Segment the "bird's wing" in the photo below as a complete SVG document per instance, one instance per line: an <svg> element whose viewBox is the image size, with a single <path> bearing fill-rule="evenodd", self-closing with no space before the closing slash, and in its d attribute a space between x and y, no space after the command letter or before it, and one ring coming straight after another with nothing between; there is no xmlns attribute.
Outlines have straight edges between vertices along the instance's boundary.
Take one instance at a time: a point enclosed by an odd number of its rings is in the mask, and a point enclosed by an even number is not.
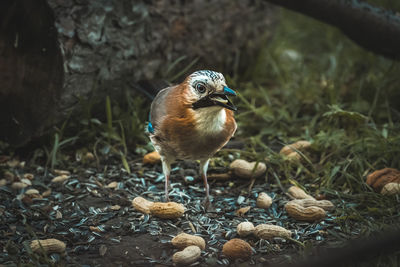
<svg viewBox="0 0 400 267"><path fill-rule="evenodd" d="M166 107L167 97L170 92L174 87L169 87L162 89L156 96L151 104L150 115L150 122L152 129L151 131L149 126L149 131L154 134L154 129L162 122L163 118L167 115L167 111Z"/></svg>

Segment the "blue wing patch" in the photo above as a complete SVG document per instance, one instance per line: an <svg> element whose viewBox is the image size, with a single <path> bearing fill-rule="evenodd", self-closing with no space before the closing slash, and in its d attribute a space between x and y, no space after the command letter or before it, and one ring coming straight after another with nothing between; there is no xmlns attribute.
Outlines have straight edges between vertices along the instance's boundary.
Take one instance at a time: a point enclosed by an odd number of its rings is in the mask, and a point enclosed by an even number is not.
<svg viewBox="0 0 400 267"><path fill-rule="evenodd" d="M151 115L149 112L149 117L148 121L149 119L148 127L147 128L148 132L153 134L154 133L154 129L152 124L151 121Z"/></svg>
<svg viewBox="0 0 400 267"><path fill-rule="evenodd" d="M153 133L154 133L154 129L150 121L148 124L148 132Z"/></svg>

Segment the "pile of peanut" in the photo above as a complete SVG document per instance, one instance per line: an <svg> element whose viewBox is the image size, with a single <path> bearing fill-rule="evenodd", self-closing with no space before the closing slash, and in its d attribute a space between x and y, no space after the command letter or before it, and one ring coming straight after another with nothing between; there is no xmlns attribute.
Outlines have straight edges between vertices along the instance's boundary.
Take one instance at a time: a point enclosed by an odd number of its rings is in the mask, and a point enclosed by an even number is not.
<svg viewBox="0 0 400 267"><path fill-rule="evenodd" d="M285 208L289 215L295 219L309 222L323 219L326 215L326 211L333 209L333 205L330 201L324 200L317 200L305 193L302 189L293 186L288 190L288 194L294 199L285 204ZM171 244L180 250L173 255L172 260L175 265L189 265L198 260L201 255L201 251L205 250L206 246L206 242L202 237L185 233L180 233L171 240ZM183 216L185 209L183 205L173 202L161 203L163 202L151 202L141 197L137 197L131 202L135 209L145 214L149 214L164 219L171 219ZM260 224L255 226L250 222L243 222L237 225L237 233L239 237L244 237L252 235L260 239L264 239L269 240L277 237L290 240L292 233L291 231L279 226L270 224ZM254 251L249 243L244 240L237 238L233 238L224 244L222 250L223 255L230 259L246 259L250 258ZM64 242L54 239L48 239L44 240L34 240L31 244L31 248L33 252L47 254L55 252L60 253L64 253L66 246ZM272 205L272 198L265 193L260 193L256 202L257 207L267 209Z"/></svg>
<svg viewBox="0 0 400 267"><path fill-rule="evenodd" d="M293 186L288 189L287 194L293 199L285 204L285 209L289 216L297 220L302 221L312 222L321 220L326 217L326 212L331 210L335 207L329 200L317 200L298 187ZM206 243L203 237L182 233L173 238L171 242L173 246L181 250L173 255L173 261L175 265L188 265L196 261L201 256L201 251L205 249ZM135 209L145 214L150 214L160 218L166 218L170 219L182 217L185 210L182 204L171 202L164 203L158 202L152 202L140 197L136 197L132 202ZM252 235L260 239L264 239L269 240L277 237L285 239L291 239L292 232L280 226L269 224L260 224L255 226L250 222L242 222L237 227L237 232L240 237L244 237ZM230 240L223 245L222 253L229 259L247 259L251 257L253 250L250 244L244 240L237 238ZM258 195L256 203L258 208L267 209L271 206L273 199L267 194L263 192Z"/></svg>

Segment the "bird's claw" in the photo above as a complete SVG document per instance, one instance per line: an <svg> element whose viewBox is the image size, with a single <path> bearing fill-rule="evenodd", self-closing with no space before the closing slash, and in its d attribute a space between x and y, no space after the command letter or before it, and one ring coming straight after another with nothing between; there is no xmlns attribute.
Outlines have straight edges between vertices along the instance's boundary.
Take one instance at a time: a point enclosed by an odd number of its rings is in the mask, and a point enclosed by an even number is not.
<svg viewBox="0 0 400 267"><path fill-rule="evenodd" d="M206 212L214 212L216 211L209 198L206 198L203 202L204 207Z"/></svg>

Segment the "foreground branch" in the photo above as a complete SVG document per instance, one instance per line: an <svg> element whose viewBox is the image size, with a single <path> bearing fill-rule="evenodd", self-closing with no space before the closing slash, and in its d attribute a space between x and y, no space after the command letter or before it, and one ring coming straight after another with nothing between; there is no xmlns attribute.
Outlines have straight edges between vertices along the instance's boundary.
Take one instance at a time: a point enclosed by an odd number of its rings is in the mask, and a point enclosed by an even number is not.
<svg viewBox="0 0 400 267"><path fill-rule="evenodd" d="M400 17L390 11L379 8L358 0L305 0L301 1L295 0L265 0L267 1L304 14L329 24L338 28L351 39L361 46L373 52L392 59L400 59Z"/></svg>

